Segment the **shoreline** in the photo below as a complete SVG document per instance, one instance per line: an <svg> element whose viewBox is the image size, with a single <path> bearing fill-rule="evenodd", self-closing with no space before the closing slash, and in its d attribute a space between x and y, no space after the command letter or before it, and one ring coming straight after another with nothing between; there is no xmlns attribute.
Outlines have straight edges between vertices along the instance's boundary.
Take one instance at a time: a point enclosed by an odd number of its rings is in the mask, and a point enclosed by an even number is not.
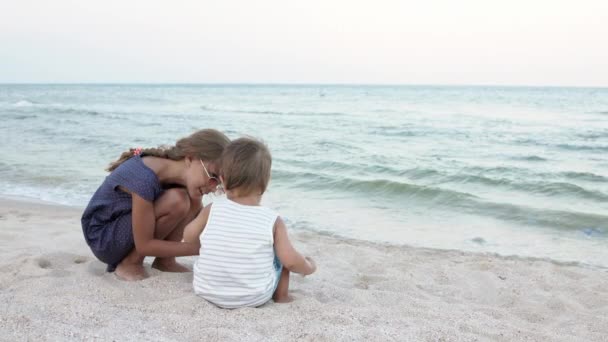
<svg viewBox="0 0 608 342"><path fill-rule="evenodd" d="M193 294L191 273L172 274L150 269L150 257L145 262L151 277L139 282L127 283L104 271L105 265L95 259L83 239L79 221L83 208L0 198L0 302L5 308L0 320L0 336L9 340L81 340L85 339L150 340L382 340L509 341L514 340L551 341L603 341L608 332L608 270L546 260L404 246L385 245L372 242L337 238L306 231L289 232L295 246L318 261L319 271L308 278L292 275L290 289L295 299L291 304L268 303L260 308L225 310L216 307ZM194 256L178 259L189 267L193 264Z"/></svg>
<svg viewBox="0 0 608 342"><path fill-rule="evenodd" d="M479 252L456 249L437 248L417 246L406 244L395 244L387 242L371 241L347 237L336 234L305 229L289 229L291 234L312 234L342 241L349 244L383 248L410 249L424 251L442 253L458 253L464 255L472 255L492 257L506 260L535 261L541 261L551 263L560 266L569 266L580 267L599 270L604 270L608 272L608 267L600 265L591 264L578 261L565 261L544 257L525 256L514 254L502 254L494 252ZM66 210L79 211L78 215L81 215L86 206L81 206L70 205L46 201L23 196L0 195L0 205L4 205L4 202L8 202L15 206L18 203L26 207L29 205L39 205L49 207L61 208Z"/></svg>

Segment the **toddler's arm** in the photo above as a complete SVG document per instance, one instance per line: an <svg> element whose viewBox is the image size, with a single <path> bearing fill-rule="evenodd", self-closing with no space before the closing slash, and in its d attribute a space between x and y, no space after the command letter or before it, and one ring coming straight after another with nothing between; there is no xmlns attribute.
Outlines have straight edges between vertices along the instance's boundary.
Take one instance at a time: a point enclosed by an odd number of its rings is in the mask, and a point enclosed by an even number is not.
<svg viewBox="0 0 608 342"><path fill-rule="evenodd" d="M194 220L193 220L184 228L183 239L184 242L200 244L199 238L207 223L212 203L202 209Z"/></svg>
<svg viewBox="0 0 608 342"><path fill-rule="evenodd" d="M274 230L274 247L281 264L290 271L304 275L308 275L314 273L316 269L316 265L312 261L312 259L303 257L292 245L289 239L286 227L282 219L278 217L275 223Z"/></svg>

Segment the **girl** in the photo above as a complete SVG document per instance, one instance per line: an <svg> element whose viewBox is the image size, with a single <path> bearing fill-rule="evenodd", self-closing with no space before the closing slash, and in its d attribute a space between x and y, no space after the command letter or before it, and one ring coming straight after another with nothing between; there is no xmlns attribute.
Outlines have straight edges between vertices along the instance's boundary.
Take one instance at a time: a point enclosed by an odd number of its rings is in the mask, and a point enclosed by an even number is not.
<svg viewBox="0 0 608 342"><path fill-rule="evenodd" d="M271 172L271 156L265 145L258 141L248 138L242 138L234 141L227 146L222 159L220 176L227 198L218 200L204 208L194 220L188 224L184 232L184 242L194 244L200 244L200 255L194 266L193 290L202 297L218 306L225 308L251 307L260 306L272 298L277 302L287 302L291 300L288 293L290 271L306 275L312 274L316 269L315 263L309 258L304 257L294 249L289 240L284 221L272 210L260 205L261 198L267 187Z"/></svg>
<svg viewBox="0 0 608 342"><path fill-rule="evenodd" d="M185 272L189 270L175 261L176 256L197 255L199 245L181 242L184 227L201 209L201 200L203 195L215 190L219 182L217 177L218 161L229 140L223 133L212 129L203 129L177 141L176 145L171 147L143 149L132 149L124 153L108 167L109 174L93 196L83 214L81 221L85 239L95 256L101 261L108 264L107 270L124 280L139 280L147 277L143 264L144 256L156 256L152 267L169 272Z"/></svg>

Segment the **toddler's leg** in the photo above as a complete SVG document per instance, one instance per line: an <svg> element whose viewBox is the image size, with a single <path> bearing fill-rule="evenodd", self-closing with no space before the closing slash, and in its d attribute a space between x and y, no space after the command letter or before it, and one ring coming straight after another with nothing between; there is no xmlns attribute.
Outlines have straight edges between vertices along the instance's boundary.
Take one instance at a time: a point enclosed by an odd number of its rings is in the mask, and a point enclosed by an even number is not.
<svg viewBox="0 0 608 342"><path fill-rule="evenodd" d="M276 289L273 295L273 300L277 303L287 303L292 301L294 299L288 294L289 286L289 282L290 272L287 268L283 267L279 281Z"/></svg>

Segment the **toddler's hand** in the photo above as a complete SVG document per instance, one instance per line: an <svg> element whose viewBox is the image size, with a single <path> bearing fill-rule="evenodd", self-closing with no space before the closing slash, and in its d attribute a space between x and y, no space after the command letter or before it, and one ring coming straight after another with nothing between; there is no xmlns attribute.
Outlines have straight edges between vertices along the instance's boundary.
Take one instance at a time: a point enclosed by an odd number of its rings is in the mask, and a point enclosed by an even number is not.
<svg viewBox="0 0 608 342"><path fill-rule="evenodd" d="M309 257L305 257L305 258L308 262L309 263L311 268L311 272L308 274L311 274L315 272L317 268L316 264L313 259Z"/></svg>

